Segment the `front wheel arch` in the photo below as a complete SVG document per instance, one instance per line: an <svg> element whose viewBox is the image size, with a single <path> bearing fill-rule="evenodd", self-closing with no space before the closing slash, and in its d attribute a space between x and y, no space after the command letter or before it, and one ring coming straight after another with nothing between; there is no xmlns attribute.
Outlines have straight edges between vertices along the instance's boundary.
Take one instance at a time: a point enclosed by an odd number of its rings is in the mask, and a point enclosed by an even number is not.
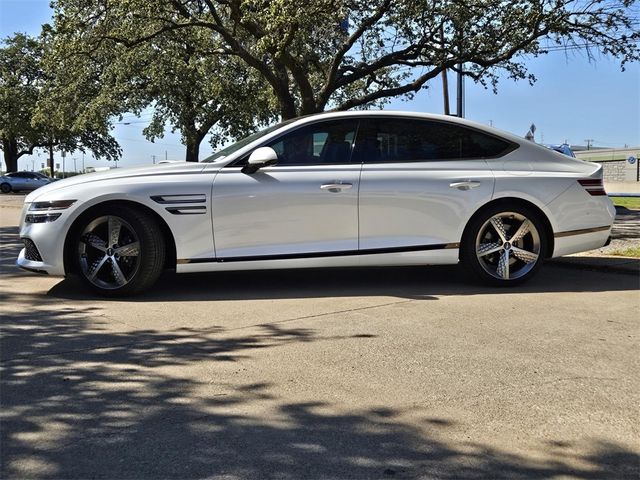
<svg viewBox="0 0 640 480"><path fill-rule="evenodd" d="M176 246L174 237L169 227L163 218L156 212L152 209L138 202L117 200L103 202L93 205L80 214L74 221L67 233L64 246L64 270L66 275L79 273L75 271L73 257L73 240L84 222L98 211L106 207L111 207L124 206L140 210L151 216L156 221L162 232L165 242L165 269L175 268L176 262Z"/></svg>
<svg viewBox="0 0 640 480"><path fill-rule="evenodd" d="M496 206L502 205L506 207L509 206L521 206L533 210L541 221L543 223L547 241L544 256L545 259L551 258L554 250L554 233L550 222L546 214L537 206L531 202L520 198L510 197L495 199L479 208L469 219L462 234L461 243L462 245L469 234L469 229L475 219L483 215L487 211L492 209Z"/></svg>

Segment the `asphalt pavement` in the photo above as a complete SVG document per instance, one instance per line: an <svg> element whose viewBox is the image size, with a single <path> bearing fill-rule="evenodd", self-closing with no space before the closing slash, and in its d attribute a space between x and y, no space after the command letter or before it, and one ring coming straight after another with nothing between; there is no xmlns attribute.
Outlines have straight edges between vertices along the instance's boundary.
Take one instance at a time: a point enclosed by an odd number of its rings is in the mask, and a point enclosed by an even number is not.
<svg viewBox="0 0 640 480"><path fill-rule="evenodd" d="M640 295L637 276L547 264L530 283L511 289L490 289L470 282L460 266L236 272L176 276L167 273L150 293L130 299L110 300L91 295L75 281L25 273L12 266L19 248L16 223L19 208L0 208L0 303L2 310L0 346L0 478L89 479L253 479L522 478L637 479L640 475L640 361L638 353Z"/></svg>

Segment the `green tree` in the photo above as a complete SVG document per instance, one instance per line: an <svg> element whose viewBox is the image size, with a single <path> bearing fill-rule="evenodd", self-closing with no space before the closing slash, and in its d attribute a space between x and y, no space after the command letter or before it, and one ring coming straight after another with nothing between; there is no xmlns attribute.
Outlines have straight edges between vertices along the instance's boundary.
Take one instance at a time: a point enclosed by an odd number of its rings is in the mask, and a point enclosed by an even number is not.
<svg viewBox="0 0 640 480"><path fill-rule="evenodd" d="M234 58L217 55L202 55L201 52L211 38L200 28L192 31L169 35L153 40L134 49L135 54L146 59L146 70L141 74L145 87L131 94L154 108L150 124L144 131L145 136L151 140L163 136L167 123L175 131L179 131L186 150L186 161L198 161L201 142L213 129L212 142L213 147L228 137L238 137L252 132L259 125L274 119L273 108L269 103L269 96L261 79ZM118 65L116 59L111 65Z"/></svg>
<svg viewBox="0 0 640 480"><path fill-rule="evenodd" d="M108 134L108 126L104 121L99 125L95 123L94 128L77 128L74 124L74 119L82 109L82 103L77 99L73 102L57 104L50 94L59 78L48 75L43 71L42 62L45 46L43 40L29 37L23 34L16 34L4 41L4 46L0 50L0 136L7 171L16 171L18 159L23 155L32 154L36 148L47 148L50 154L49 168L53 173L53 148L69 152L76 150L90 150L98 157L117 159L120 153L118 143ZM52 107L42 111L42 104Z"/></svg>
<svg viewBox="0 0 640 480"><path fill-rule="evenodd" d="M621 64L639 59L639 34L634 0L519 0L500 2L493 0L443 1L411 0L202 0L168 0L153 2L142 0L106 1L58 0L54 2L57 28L81 31L85 42L94 46L109 41L131 48L157 40L167 35L197 30L207 31L210 38L205 44L218 47L203 51L199 42L191 46L198 54L234 57L252 69L269 84L282 118L334 109L364 108L396 96L411 96L446 69L456 70L464 63L466 76L495 89L500 74L506 72L509 78L535 80L526 67L526 57L545 54L551 47L583 48L621 59Z"/></svg>
<svg viewBox="0 0 640 480"><path fill-rule="evenodd" d="M163 136L168 124L173 131L179 131L186 149L186 161L198 161L201 142L213 130L211 141L214 146L229 137L242 136L255 130L258 125L272 121L275 117L275 110L269 91L261 77L235 57L218 54L218 44L206 29L191 29L181 32L170 32L129 48L106 37L97 42L88 41L87 33L95 33L90 29L84 29L58 15L51 33L53 46L46 57L45 64L60 79L52 96L52 103L59 104L63 98L73 99L80 95L89 97L85 111L75 120L78 126L91 126L105 118L122 115L126 112L138 114L150 108L153 112L152 120L143 133L151 141ZM83 81L76 80L87 76L95 77L97 89L87 92Z"/></svg>
<svg viewBox="0 0 640 480"><path fill-rule="evenodd" d="M41 132L31 126L31 116L38 98L43 79L40 63L42 48L38 41L21 34L17 34L12 38L5 39L4 48L0 49L0 136L7 171L16 171L18 158L26 154L32 154L35 148L46 145L46 139Z"/></svg>

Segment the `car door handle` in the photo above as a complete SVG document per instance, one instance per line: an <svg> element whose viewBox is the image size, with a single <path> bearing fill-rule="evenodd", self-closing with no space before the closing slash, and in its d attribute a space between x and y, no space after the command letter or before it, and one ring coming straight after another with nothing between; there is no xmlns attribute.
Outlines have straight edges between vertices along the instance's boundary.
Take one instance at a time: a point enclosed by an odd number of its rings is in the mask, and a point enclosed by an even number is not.
<svg viewBox="0 0 640 480"><path fill-rule="evenodd" d="M324 184L320 186L320 189L329 191L330 192L335 193L339 193L340 191L352 188L353 185L350 183L327 183L329 184Z"/></svg>
<svg viewBox="0 0 640 480"><path fill-rule="evenodd" d="M450 188L454 188L465 191L477 187L481 185L481 182L475 181L463 181L459 182L454 182L449 185Z"/></svg>

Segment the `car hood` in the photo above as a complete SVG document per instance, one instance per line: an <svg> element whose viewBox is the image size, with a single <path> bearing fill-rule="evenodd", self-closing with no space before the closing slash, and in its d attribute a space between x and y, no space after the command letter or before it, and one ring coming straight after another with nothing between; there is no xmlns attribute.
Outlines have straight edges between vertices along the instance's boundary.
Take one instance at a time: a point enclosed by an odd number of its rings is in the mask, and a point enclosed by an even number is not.
<svg viewBox="0 0 640 480"><path fill-rule="evenodd" d="M29 203L34 201L41 196L68 187L81 184L88 184L89 188L91 183L122 178L145 176L150 177L171 174L191 173L200 171L211 166L206 164L191 162L174 162L176 163L160 164L151 166L119 168L106 171L78 175L73 177L56 181L41 187L31 193L26 197L25 202Z"/></svg>

